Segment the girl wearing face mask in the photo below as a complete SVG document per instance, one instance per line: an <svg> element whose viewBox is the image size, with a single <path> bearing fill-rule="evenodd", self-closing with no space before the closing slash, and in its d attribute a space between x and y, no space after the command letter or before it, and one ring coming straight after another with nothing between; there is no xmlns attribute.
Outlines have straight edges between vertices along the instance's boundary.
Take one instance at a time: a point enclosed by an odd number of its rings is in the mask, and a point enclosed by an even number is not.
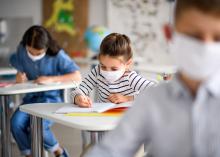
<svg viewBox="0 0 220 157"><path fill-rule="evenodd" d="M80 81L81 78L78 67L66 53L57 44L51 37L49 33L46 29L41 26L32 26L25 32L21 42L17 48L17 52L11 56L10 61L11 65L16 68L18 72L16 76L16 82L21 83L26 81L31 80L37 83L50 83L55 82L76 81ZM11 130L14 137L17 143L22 155L28 157L31 155L31 151L30 130L28 129L30 126L30 117L27 113L22 112L17 109L13 115L11 119ZM50 129L53 123L48 120L43 120L44 138L44 145L45 149L53 153L57 157L67 157L68 155L67 151L60 146L54 135ZM59 90L55 91L51 91L35 93L29 93L24 96L22 104L37 103L55 103L62 102L62 91Z"/></svg>
<svg viewBox="0 0 220 157"><path fill-rule="evenodd" d="M149 87L155 84L154 82L147 80L139 75L135 71L131 71L129 68L132 62L132 51L131 47L130 40L126 35L115 33L113 33L104 38L101 44L100 48L99 59L99 65L92 69L88 75L82 82L79 88L72 92L73 100L74 103L82 107L91 107L92 102L89 96L92 90L96 87L98 91L97 94L98 102L104 102L121 103L131 101L134 99L134 96L147 87Z"/></svg>

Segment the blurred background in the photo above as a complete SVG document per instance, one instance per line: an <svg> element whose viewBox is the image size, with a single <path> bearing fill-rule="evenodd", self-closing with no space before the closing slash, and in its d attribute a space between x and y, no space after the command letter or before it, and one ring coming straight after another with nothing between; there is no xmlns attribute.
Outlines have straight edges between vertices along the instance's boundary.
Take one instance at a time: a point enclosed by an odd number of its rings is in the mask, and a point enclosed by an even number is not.
<svg viewBox="0 0 220 157"><path fill-rule="evenodd" d="M99 45L102 39L111 32L117 32L126 34L131 38L134 54L134 58L136 69L145 74L147 73L156 74L156 77L152 75L149 76L157 79L157 74L169 73L173 73L174 67L169 56L168 45L164 37L163 32L165 29L165 24L173 23L171 15L173 10L173 4L172 0L96 0L12 0L0 0L0 67L9 67L8 58L16 49L16 47L20 41L25 30L33 24L44 25L51 33L59 43L78 64L86 69L89 69L85 66L89 66L94 63L91 58L96 56L99 50Z"/></svg>
<svg viewBox="0 0 220 157"><path fill-rule="evenodd" d="M98 63L96 57L99 51L99 46L103 38L111 32L123 33L130 37L132 44L134 55L134 64L133 68L146 77L157 82L168 80L177 71L169 55L168 44L163 34L166 29L167 24L172 24L172 14L174 6L173 0L0 0L0 70L10 68L8 57L14 52L22 37L24 32L32 25L43 25L49 30L52 35L65 50L74 61L80 66L83 77L92 67ZM80 131L56 124L53 127L55 133L60 141L69 151L72 157L78 157L81 151L81 138ZM14 156L20 156L14 143L13 150ZM4 79L13 76L4 76Z"/></svg>

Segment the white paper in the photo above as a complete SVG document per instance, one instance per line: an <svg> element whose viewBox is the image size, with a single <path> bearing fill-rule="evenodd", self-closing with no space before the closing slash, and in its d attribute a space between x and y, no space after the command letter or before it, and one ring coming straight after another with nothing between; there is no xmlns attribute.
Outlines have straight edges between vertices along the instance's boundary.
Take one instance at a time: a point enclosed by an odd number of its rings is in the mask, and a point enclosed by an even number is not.
<svg viewBox="0 0 220 157"><path fill-rule="evenodd" d="M66 106L62 107L55 111L55 113L61 114L70 113L79 112L77 113L89 112L93 112L93 109L91 108L82 108L75 105L71 105L73 106Z"/></svg>
<svg viewBox="0 0 220 157"><path fill-rule="evenodd" d="M96 112L101 113L114 108L127 107L131 107L132 103L131 102L127 102L127 103L118 104L110 103L93 103L91 108L83 108L76 105L66 106L60 108L56 111L54 112L57 113L61 114L70 113L83 113Z"/></svg>

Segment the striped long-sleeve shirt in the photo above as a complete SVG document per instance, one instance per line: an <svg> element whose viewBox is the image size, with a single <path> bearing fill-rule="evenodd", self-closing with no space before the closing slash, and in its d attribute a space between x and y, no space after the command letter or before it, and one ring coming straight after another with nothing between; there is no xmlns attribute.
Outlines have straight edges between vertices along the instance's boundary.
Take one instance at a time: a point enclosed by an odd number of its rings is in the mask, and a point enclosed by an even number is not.
<svg viewBox="0 0 220 157"><path fill-rule="evenodd" d="M75 89L71 94L73 98L77 95L80 94L89 96L92 90L96 88L97 88L98 100L96 101L101 102L109 102L108 98L110 94L114 94L115 93L121 94L125 96L133 96L137 94L144 89L149 86L151 86L155 84L155 82L147 80L146 79L142 77L134 71L126 71L124 74L120 79L113 83L110 83L101 75L98 64L95 68L93 68L86 78L83 80L79 87L80 88Z"/></svg>

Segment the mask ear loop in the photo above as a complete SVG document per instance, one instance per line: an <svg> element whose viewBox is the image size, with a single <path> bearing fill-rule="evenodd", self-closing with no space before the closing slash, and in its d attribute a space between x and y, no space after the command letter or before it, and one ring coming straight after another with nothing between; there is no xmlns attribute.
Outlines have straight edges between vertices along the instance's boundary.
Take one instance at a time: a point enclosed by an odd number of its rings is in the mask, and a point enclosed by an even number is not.
<svg viewBox="0 0 220 157"><path fill-rule="evenodd" d="M126 65L125 71L130 71L131 70L131 66L133 62L132 58L131 58L125 63Z"/></svg>

